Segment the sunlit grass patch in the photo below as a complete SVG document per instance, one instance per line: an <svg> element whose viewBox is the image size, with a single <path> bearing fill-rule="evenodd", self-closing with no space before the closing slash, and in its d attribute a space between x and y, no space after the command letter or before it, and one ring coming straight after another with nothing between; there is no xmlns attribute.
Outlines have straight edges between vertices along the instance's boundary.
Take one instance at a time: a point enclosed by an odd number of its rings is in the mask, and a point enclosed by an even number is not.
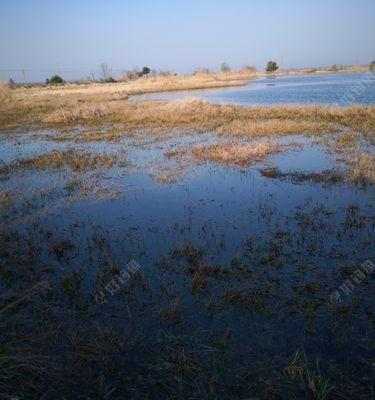
<svg viewBox="0 0 375 400"><path fill-rule="evenodd" d="M348 162L349 168L348 174L348 178L350 182L364 186L375 186L375 155L362 153L360 154L356 154L349 158Z"/></svg>
<svg viewBox="0 0 375 400"><path fill-rule="evenodd" d="M254 162L263 160L268 155L283 151L283 146L266 141L262 142L254 143L243 143L229 142L217 144L205 145L195 145L192 149L192 156L196 159L202 161L212 161L227 164L232 164L238 166L247 166Z"/></svg>
<svg viewBox="0 0 375 400"><path fill-rule="evenodd" d="M3 82L0 82L0 105L5 102L10 101L11 97L12 97L13 91L9 85Z"/></svg>
<svg viewBox="0 0 375 400"><path fill-rule="evenodd" d="M339 135L336 140L336 145L339 147L352 147L355 145L358 138L358 135L355 133L351 131L346 131Z"/></svg>
<svg viewBox="0 0 375 400"><path fill-rule="evenodd" d="M355 105L344 107L329 105L290 105L286 104L267 106L244 106L224 104L214 104L195 98L186 98L178 100L164 100L142 101L126 100L116 95L121 89L116 85L105 86L85 85L85 87L70 87L58 89L12 89L12 100L0 104L0 130L17 126L23 123L33 123L45 126L55 126L62 127L80 123L124 123L126 133L135 130L164 130L183 129L197 132L214 131L220 134L252 136L288 134L321 134L337 132L345 128L370 135L375 132L375 106ZM90 135L93 140L100 139L99 135Z"/></svg>
<svg viewBox="0 0 375 400"><path fill-rule="evenodd" d="M236 119L236 120L226 123L218 127L215 131L219 134L223 134L247 136L269 136L280 135L303 134L309 135L310 134L315 134L332 133L340 130L340 127L336 124L328 122L302 121L298 121L291 119L273 119L257 121Z"/></svg>
<svg viewBox="0 0 375 400"><path fill-rule="evenodd" d="M20 159L8 164L3 165L0 169L0 175L2 179L7 179L13 174L25 170L35 170L54 169L59 170L64 168L68 168L73 172L83 172L89 170L100 170L112 168L118 161L120 166L124 165L123 161L119 162L125 157L125 153L93 153L85 150L69 149L64 151L54 150L33 156L34 157Z"/></svg>
<svg viewBox="0 0 375 400"><path fill-rule="evenodd" d="M63 151L53 150L47 153L40 154L32 158L19 160L16 167L23 169L33 169L56 168L68 167L73 171L81 171L89 169L94 169L98 167L111 168L117 160L117 154L96 154L85 151L69 150Z"/></svg>

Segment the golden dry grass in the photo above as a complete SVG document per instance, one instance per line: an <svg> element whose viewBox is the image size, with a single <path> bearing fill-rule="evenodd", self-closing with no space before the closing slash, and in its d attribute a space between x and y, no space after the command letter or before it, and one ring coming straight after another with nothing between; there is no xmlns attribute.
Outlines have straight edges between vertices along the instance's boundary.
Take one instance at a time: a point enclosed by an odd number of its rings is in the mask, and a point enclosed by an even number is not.
<svg viewBox="0 0 375 400"><path fill-rule="evenodd" d="M360 185L365 186L375 186L375 155L371 154L361 153L363 154L357 154L351 157L348 162L349 166L348 176L349 182Z"/></svg>
<svg viewBox="0 0 375 400"><path fill-rule="evenodd" d="M13 92L13 91L9 86L8 84L1 82L0 83L0 107L1 105L1 104L6 102L10 100L12 96Z"/></svg>
<svg viewBox="0 0 375 400"><path fill-rule="evenodd" d="M337 137L336 144L339 147L350 147L354 146L356 142L358 137L357 136L354 132L350 131L346 131Z"/></svg>
<svg viewBox="0 0 375 400"><path fill-rule="evenodd" d="M220 134L226 134L246 136L272 136L278 134L283 134L287 135L292 134L318 134L335 132L340 130L339 126L335 123L322 121L321 122L311 121L298 121L291 119L273 119L257 121L247 120L243 121L237 119L224 124L217 128L216 132Z"/></svg>
<svg viewBox="0 0 375 400"><path fill-rule="evenodd" d="M3 174L7 175L13 171L25 169L34 169L57 168L69 167L74 172L98 168L98 167L105 168L111 168L117 159L117 155L113 154L95 154L84 151L79 151L71 149L70 150L64 151L53 150L49 152L37 155L34 157L19 160L13 164L4 166L0 171Z"/></svg>
<svg viewBox="0 0 375 400"><path fill-rule="evenodd" d="M138 101L124 100L118 97L114 85L98 85L101 91L95 93L95 85L84 85L85 89L54 88L50 89L13 89L11 100L0 104L0 129L8 129L27 123L33 123L45 126L68 126L74 124L120 123L122 130L129 132L136 130L150 130L155 129L167 131L176 128L197 132L214 131L220 134L254 136L281 134L317 134L335 132L345 127L364 133L373 133L375 129L375 106L356 105L345 107L318 105L295 105L253 106L249 107L221 104L212 104L195 98L167 101ZM101 140L99 135L93 140Z"/></svg>
<svg viewBox="0 0 375 400"><path fill-rule="evenodd" d="M119 104L103 104L96 106L86 106L65 110L59 109L42 117L42 123L51 124L64 124L77 123L82 121L93 122L98 121L117 122L121 121L129 131L144 129L155 129L170 130L176 128L187 129L198 132L209 131L214 131L220 134L229 134L257 136L280 134L295 134L326 133L339 131L344 126L364 132L375 132L375 106L353 106L344 108L329 106L267 106L245 107L230 105L211 104L194 98L187 98L182 100L166 101L150 101L130 102Z"/></svg>
<svg viewBox="0 0 375 400"><path fill-rule="evenodd" d="M83 95L83 96L102 95L108 95L112 96L112 100L126 100L128 96L158 92L212 88L217 88L231 86L240 86L245 85L244 81L256 75L247 71L240 72L218 73L200 73L189 75L148 76L141 77L138 79L125 82L111 83L101 83L79 84L73 83L62 85L48 86L23 89L17 89L26 91L32 96L36 96L41 93L56 96Z"/></svg>
<svg viewBox="0 0 375 400"><path fill-rule="evenodd" d="M197 145L192 148L192 156L196 159L202 161L207 160L227 164L232 164L238 166L247 166L254 162L263 160L268 155L273 154L282 150L282 146L266 141L256 143L244 143L228 142L219 144L203 145Z"/></svg>
<svg viewBox="0 0 375 400"><path fill-rule="evenodd" d="M187 169L188 165L186 163L184 164L181 163L176 165L171 165L162 161L152 160L149 164L149 175L153 178L158 182L163 183L175 183L179 178Z"/></svg>

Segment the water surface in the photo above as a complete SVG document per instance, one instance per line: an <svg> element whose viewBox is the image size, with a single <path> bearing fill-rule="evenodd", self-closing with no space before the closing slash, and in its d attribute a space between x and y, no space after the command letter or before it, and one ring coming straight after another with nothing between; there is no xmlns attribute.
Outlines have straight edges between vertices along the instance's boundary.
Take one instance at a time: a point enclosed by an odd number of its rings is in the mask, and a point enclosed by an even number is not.
<svg viewBox="0 0 375 400"><path fill-rule="evenodd" d="M232 103L248 105L255 104L268 104L299 103L304 104L313 103L346 105L350 102L365 104L375 103L375 73L338 73L334 74L318 74L296 75L262 78L247 81L246 86L242 87L197 90L178 92L170 92L158 93L136 96L131 97L134 99L177 99L191 96L195 96L214 103ZM354 97L347 97L350 95Z"/></svg>
<svg viewBox="0 0 375 400"><path fill-rule="evenodd" d="M1 209L1 257L0 283L3 292L22 296L29 280L48 279L52 286L45 295L36 295L20 308L33 315L30 332L35 336L37 350L60 367L65 366L62 382L54 384L44 397L52 400L63 393L67 398L140 399L222 399L269 398L267 393L278 390L280 399L305 398L306 388L289 381L284 371L298 350L306 354L310 376L322 376L352 399L371 399L373 389L371 362L374 356L373 277L369 274L338 304L331 304L330 297L367 259L375 260L374 236L375 232L374 191L341 183L330 185L305 181L299 183L264 177L258 169L270 164L284 171L314 172L335 166L335 155L327 153L328 148L303 136L283 137L275 141L300 144L245 168L209 163L192 164L176 181L162 182L154 177L155 163L170 146L199 142L210 143L216 136L210 132L158 141L151 137L141 142L126 136L117 143L83 143L50 141L56 131L18 132L3 133L0 156L5 164L55 149L77 149L106 152L126 150L126 164L104 170L73 173L68 168L19 170L0 182L1 190L12 192L11 203ZM106 303L97 303L95 296L132 258L140 264L141 274L136 280L126 283L112 296L107 293ZM36 393L46 392L51 383L43 378ZM53 326L52 341L38 335ZM9 319L19 330L19 317L10 315ZM13 329L6 329L8 337L12 341Z"/></svg>

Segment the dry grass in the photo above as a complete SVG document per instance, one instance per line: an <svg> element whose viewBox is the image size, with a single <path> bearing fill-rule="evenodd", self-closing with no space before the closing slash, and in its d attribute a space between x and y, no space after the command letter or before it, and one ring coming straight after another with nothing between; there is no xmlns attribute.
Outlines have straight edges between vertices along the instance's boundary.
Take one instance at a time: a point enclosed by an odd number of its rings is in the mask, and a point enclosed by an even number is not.
<svg viewBox="0 0 375 400"><path fill-rule="evenodd" d="M124 100L119 94L117 84L109 85L89 85L55 88L12 89L12 99L0 105L0 129L8 129L27 123L33 123L45 126L67 126L79 123L91 124L104 123L121 123L126 131L159 129L166 131L176 128L199 132L210 130L220 134L256 136L280 134L318 134L335 132L345 127L358 132L373 134L375 130L375 106L356 105L345 107L318 105L288 105L243 107L235 105L213 104L194 98L170 101L136 101ZM137 81L131 85L140 85L141 83ZM147 80L147 86L153 80Z"/></svg>
<svg viewBox="0 0 375 400"><path fill-rule="evenodd" d="M192 148L192 154L195 159L202 161L207 160L227 164L232 164L238 166L247 166L254 162L261 161L268 155L273 154L282 150L282 146L264 141L265 142L253 143L244 143L228 142L220 144L202 145L197 145Z"/></svg>
<svg viewBox="0 0 375 400"><path fill-rule="evenodd" d="M354 132L350 131L346 131L339 135L336 141L336 145L339 147L353 147L356 143L358 137Z"/></svg>
<svg viewBox="0 0 375 400"><path fill-rule="evenodd" d="M23 169L34 169L57 168L69 167L73 171L81 171L90 169L94 169L99 167L104 168L111 168L117 160L117 155L113 154L95 154L87 152L74 150L63 151L53 150L47 153L40 154L34 157L26 159L22 159L11 165L7 165L0 170L1 174L8 174L13 171Z"/></svg>
<svg viewBox="0 0 375 400"><path fill-rule="evenodd" d="M168 149L164 151L164 156L168 158L178 159L182 159L186 154L187 150L187 147L185 146L181 146L177 147L175 146L173 147Z"/></svg>
<svg viewBox="0 0 375 400"><path fill-rule="evenodd" d="M257 121L247 120L244 121L237 119L224 124L217 128L216 132L220 134L226 134L246 136L271 136L281 134L289 135L290 134L319 134L336 132L340 129L337 124L324 121L319 122L311 121L298 121L291 119L273 119Z"/></svg>
<svg viewBox="0 0 375 400"><path fill-rule="evenodd" d="M0 83L0 105L5 102L10 101L11 97L12 97L13 91L9 86L8 84L1 82Z"/></svg>
<svg viewBox="0 0 375 400"><path fill-rule="evenodd" d="M345 132L338 136L334 135L332 141L336 146L345 148L353 147L361 132L370 143L374 140L375 126L375 105L354 105L346 107L319 105L240 106L225 104L214 104L195 98L167 101L138 101L124 100L125 94L114 85L86 85L84 90L77 86L73 87L26 89L10 89L6 84L3 91L11 91L13 95L0 105L0 129L7 129L24 123L58 127L64 129L78 123L84 128L76 136L66 133L55 136L59 140L102 141L112 141L120 139L124 135L140 135L144 138L151 134L161 138L167 134L214 132L219 135L238 136L249 138L268 137L286 134L323 135L340 132ZM223 144L193 146L189 155L197 161L207 160L239 166L246 166L282 149L267 142L239 143L230 140ZM66 166L75 171L95 168L95 166L111 167L114 161L113 156L54 151L28 160L22 160L9 168L58 168ZM373 182L373 160L370 156L362 155L357 164L350 162L350 181L355 182ZM180 163L176 166L160 165L150 173L162 182L171 182L185 170L186 166ZM186 149L168 149L164 155L175 160L185 158ZM133 85L149 84L157 86L153 79L131 83ZM180 82L193 78L167 77L172 82ZM4 173L9 166L4 166L1 172ZM200 77L195 77L195 82L199 82ZM155 82L166 82L155 78Z"/></svg>
<svg viewBox="0 0 375 400"><path fill-rule="evenodd" d="M348 162L349 165L348 178L351 183L357 184L363 186L375 186L375 155L361 153L363 154L357 154L351 157Z"/></svg>
<svg viewBox="0 0 375 400"><path fill-rule="evenodd" d="M159 129L166 130L177 128L201 132L209 130L222 134L251 135L270 135L282 133L325 133L339 130L342 126L346 126L357 131L368 132L375 132L375 106L353 106L344 108L331 106L315 106L311 105L297 106L264 106L244 107L232 105L223 105L213 104L193 98L171 101L110 101L106 96L82 97L78 95L66 95L56 96L40 90L38 94L19 89L11 102L6 103L1 106L0 127L5 128L13 127L23 123L35 123L45 126L65 126L78 123L122 122L126 131Z"/></svg>
<svg viewBox="0 0 375 400"><path fill-rule="evenodd" d="M42 118L42 123L49 124L70 124L84 121L91 122L123 122L127 131L141 130L152 130L165 131L177 128L197 132L214 131L219 134L257 136L284 134L322 134L340 131L344 127L364 132L375 132L375 106L353 106L345 108L325 106L263 106L247 107L213 104L194 98L186 98L182 100L130 102L119 104L103 104L97 107L87 106L63 111L59 109Z"/></svg>
<svg viewBox="0 0 375 400"><path fill-rule="evenodd" d="M146 76L142 77L138 79L125 82L112 83L70 84L32 88L26 90L33 96L43 93L47 93L54 96L81 94L85 96L98 95L111 95L113 100L123 100L127 99L129 95L136 95L157 92L200 89L211 88L217 88L231 86L240 86L245 85L244 81L257 75L248 71L240 71L242 72L219 73L199 73L191 75Z"/></svg>
<svg viewBox="0 0 375 400"><path fill-rule="evenodd" d="M149 164L149 173L152 178L161 183L175 183L179 178L187 169L188 166L185 164L169 165L171 164L165 162L152 160Z"/></svg>

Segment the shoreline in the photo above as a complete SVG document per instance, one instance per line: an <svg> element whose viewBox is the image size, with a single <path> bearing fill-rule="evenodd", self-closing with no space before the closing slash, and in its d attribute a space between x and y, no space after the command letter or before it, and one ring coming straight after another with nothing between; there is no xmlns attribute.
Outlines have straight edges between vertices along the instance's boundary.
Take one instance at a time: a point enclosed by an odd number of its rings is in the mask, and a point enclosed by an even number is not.
<svg viewBox="0 0 375 400"><path fill-rule="evenodd" d="M367 112L374 109L375 104L363 104L340 106L335 104L313 103L309 104L299 103L262 104L212 103L202 99L194 98L194 91L222 89L226 87L245 87L244 75L236 80L229 79L233 74L228 76L227 82L218 78L209 80L198 77L181 78L177 77L149 78L129 84L99 84L75 86L48 87L28 89L22 88L11 89L8 85L0 86L0 132L22 126L35 125L46 127L61 127L76 124L127 123L131 125L135 122L132 113L138 113L140 109L144 113L139 115L136 122L138 128L148 128L150 122L164 128L172 129L191 124L198 120L210 120L214 118L223 118L223 113L247 114L249 107L255 109L271 110L276 113L284 109L288 109L289 114L284 117L291 119L296 110L316 109L319 116L323 111L337 115L346 110L352 109L354 113ZM161 94L169 92L192 92L190 97L173 99L136 98L136 96ZM246 78L257 80L254 75ZM224 117L230 120L233 116L228 115ZM286 76L279 73L272 76ZM240 117L239 123L245 122Z"/></svg>

